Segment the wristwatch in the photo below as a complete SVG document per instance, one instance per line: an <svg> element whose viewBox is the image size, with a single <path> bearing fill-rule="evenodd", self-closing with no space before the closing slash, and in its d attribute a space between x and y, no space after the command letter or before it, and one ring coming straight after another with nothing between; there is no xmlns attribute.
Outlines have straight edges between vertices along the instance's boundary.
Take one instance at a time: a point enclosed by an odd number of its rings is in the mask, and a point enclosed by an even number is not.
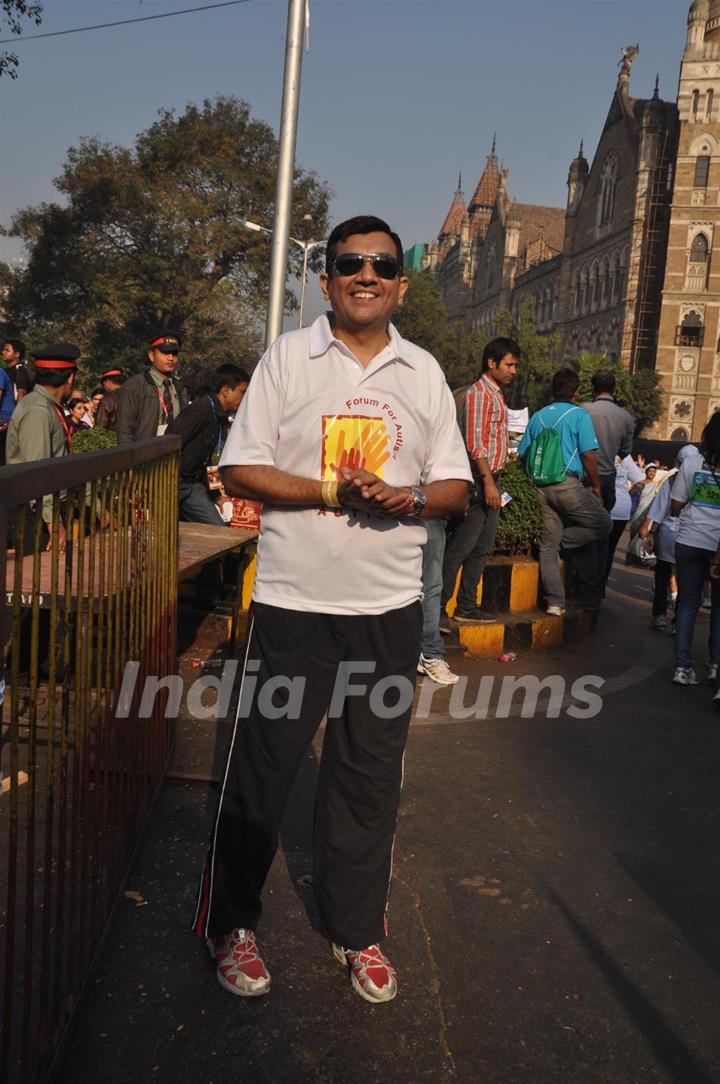
<svg viewBox="0 0 720 1084"><path fill-rule="evenodd" d="M413 500L413 508L410 514L417 517L423 514L426 504L426 497L418 487L411 486L410 490Z"/></svg>

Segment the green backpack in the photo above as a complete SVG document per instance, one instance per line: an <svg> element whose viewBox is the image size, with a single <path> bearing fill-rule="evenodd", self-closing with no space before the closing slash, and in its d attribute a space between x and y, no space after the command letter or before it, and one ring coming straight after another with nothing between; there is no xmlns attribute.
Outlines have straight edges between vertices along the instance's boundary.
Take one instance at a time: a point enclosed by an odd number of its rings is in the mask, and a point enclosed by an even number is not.
<svg viewBox="0 0 720 1084"><path fill-rule="evenodd" d="M566 468L562 452L561 439L555 428L565 416L573 409L580 409L573 407L560 416L551 428L544 428L531 442L525 460L525 469L528 476L536 485L542 487L563 482L567 477Z"/></svg>

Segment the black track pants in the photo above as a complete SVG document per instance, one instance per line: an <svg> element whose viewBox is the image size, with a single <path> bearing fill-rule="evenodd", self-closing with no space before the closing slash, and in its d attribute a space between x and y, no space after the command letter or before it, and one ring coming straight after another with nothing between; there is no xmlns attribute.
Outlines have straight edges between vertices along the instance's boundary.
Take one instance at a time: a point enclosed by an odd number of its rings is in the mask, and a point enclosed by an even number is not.
<svg viewBox="0 0 720 1084"><path fill-rule="evenodd" d="M411 713L422 625L422 605L418 602L380 615L356 616L309 613L254 604L244 663L240 703L207 859L203 872L194 927L199 936L220 937L236 927L256 929L261 912L260 894L276 851L286 802L303 758L322 719L328 715L317 789L314 830L315 892L326 936L348 948L362 948L383 939L405 745Z"/></svg>

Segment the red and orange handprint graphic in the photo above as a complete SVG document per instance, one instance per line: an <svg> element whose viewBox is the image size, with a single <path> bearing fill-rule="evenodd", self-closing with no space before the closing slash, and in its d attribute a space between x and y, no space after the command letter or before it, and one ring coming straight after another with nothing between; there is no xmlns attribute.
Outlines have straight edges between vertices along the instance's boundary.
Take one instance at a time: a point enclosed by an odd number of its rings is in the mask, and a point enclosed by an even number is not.
<svg viewBox="0 0 720 1084"><path fill-rule="evenodd" d="M352 415L325 415L323 420L322 459L321 466L322 480L341 480L343 469L355 470L362 469L383 478L383 466L390 457L390 438L383 418Z"/></svg>

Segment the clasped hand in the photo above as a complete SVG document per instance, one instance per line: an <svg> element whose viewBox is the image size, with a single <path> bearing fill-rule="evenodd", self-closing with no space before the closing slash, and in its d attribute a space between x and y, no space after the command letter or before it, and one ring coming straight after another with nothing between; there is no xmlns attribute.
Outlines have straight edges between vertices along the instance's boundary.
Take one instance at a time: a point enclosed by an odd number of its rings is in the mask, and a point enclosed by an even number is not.
<svg viewBox="0 0 720 1084"><path fill-rule="evenodd" d="M414 500L408 488L391 486L376 475L361 469L351 470L343 467L340 472L338 495L342 506L365 511L369 514L384 518L397 518L413 511Z"/></svg>

